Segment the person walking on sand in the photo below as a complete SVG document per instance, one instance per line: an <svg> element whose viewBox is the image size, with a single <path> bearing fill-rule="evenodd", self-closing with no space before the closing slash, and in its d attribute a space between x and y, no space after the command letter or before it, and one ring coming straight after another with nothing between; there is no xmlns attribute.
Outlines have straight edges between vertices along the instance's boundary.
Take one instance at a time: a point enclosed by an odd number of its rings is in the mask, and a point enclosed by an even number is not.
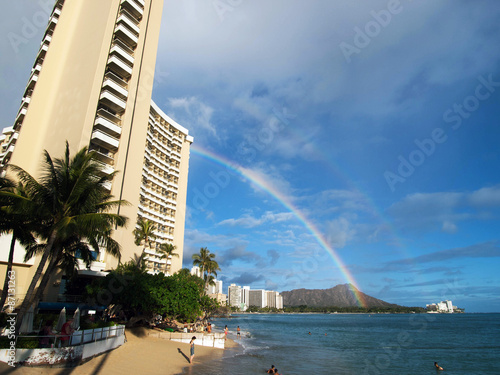
<svg viewBox="0 0 500 375"><path fill-rule="evenodd" d="M190 364L194 363L193 362L194 356L195 355L194 348L194 341L196 340L196 336L193 336L189 344L190 344Z"/></svg>
<svg viewBox="0 0 500 375"><path fill-rule="evenodd" d="M226 324L224 330L225 340L227 340L228 328Z"/></svg>
<svg viewBox="0 0 500 375"><path fill-rule="evenodd" d="M237 328L237 339L241 339L241 331L239 325Z"/></svg>

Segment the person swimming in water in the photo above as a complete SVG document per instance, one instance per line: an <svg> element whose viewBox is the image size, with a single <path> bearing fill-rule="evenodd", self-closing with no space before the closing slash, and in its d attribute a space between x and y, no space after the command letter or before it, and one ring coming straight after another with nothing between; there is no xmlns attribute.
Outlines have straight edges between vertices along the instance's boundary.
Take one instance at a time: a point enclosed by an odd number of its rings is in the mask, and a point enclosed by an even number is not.
<svg viewBox="0 0 500 375"><path fill-rule="evenodd" d="M270 374L274 374L275 367L273 364L269 370L268 369L266 373Z"/></svg>
<svg viewBox="0 0 500 375"><path fill-rule="evenodd" d="M440 370L445 370L440 366L439 366L437 362L434 362L434 365L436 369L442 371Z"/></svg>

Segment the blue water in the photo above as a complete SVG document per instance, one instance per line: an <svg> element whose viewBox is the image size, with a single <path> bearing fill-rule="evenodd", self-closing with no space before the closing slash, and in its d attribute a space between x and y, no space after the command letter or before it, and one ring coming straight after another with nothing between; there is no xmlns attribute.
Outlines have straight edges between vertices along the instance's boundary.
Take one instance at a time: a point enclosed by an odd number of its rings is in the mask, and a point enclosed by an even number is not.
<svg viewBox="0 0 500 375"><path fill-rule="evenodd" d="M242 331L242 339L237 341L240 345L234 349L226 349L223 358L194 366L184 370L184 374L262 374L273 364L284 374L341 374L351 375L404 374L481 375L500 375L500 314L289 314L248 314L213 321L217 330L221 331L226 323L230 331L229 338L236 339L236 328L239 324ZM433 365L435 360L446 370L438 373Z"/></svg>

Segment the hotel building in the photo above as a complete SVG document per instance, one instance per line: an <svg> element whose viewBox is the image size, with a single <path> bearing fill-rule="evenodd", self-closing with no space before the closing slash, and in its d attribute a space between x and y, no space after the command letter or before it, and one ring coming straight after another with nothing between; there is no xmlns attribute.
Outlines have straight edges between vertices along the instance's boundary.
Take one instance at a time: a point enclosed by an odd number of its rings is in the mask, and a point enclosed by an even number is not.
<svg viewBox="0 0 500 375"><path fill-rule="evenodd" d="M66 140L73 155L84 146L96 152L106 174L118 171L109 189L115 198L128 201L130 205L119 207L117 212L130 218L128 227L117 229L112 236L122 247L122 262L139 258L144 246L135 246L133 231L136 221L141 217L155 222L157 230L155 243L143 249L148 272L171 274L182 268L183 243L188 169L190 146L193 140L186 129L168 117L151 99L163 4L163 0L57 0L52 12L22 99L20 108L12 126L4 129L0 141L0 171L9 163L20 166L34 176L39 176L42 152L46 149L53 158L63 156ZM97 276L117 266L119 260L101 252L88 270L80 263L79 275ZM18 271L16 282L17 293L23 295L37 267L19 262L15 266ZM0 246L0 283L4 276L10 240L2 239ZM162 243L174 244L179 257L162 258L157 250ZM54 301L61 290L57 281L58 275L46 290L46 299Z"/></svg>

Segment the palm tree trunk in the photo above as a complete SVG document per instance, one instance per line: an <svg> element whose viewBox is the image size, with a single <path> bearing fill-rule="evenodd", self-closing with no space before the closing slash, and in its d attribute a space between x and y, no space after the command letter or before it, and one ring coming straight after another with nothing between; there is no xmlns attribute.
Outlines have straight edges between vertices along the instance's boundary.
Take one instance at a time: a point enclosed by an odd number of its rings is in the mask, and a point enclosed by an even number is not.
<svg viewBox="0 0 500 375"><path fill-rule="evenodd" d="M13 261L14 251L16 238L14 232L12 234L12 238L11 242L9 255L4 285L2 290L2 294L0 302L0 311L2 311L8 294L8 287L10 279L9 276L11 269L12 271Z"/></svg>
<svg viewBox="0 0 500 375"><path fill-rule="evenodd" d="M22 318L29 308L32 303L34 298L33 294L37 283L41 276L46 263L53 246L57 234L54 232L51 236L49 242L46 247L43 254L34 276L27 291L24 299L17 315L16 326L16 333L18 333L22 320Z"/></svg>
<svg viewBox="0 0 500 375"><path fill-rule="evenodd" d="M48 266L43 276L42 277L40 284L34 296L32 304L35 303L36 306L38 303L41 299L48 283L52 275L56 268L59 258L60 252L61 254L61 249L57 249L56 253L52 258L50 261Z"/></svg>

